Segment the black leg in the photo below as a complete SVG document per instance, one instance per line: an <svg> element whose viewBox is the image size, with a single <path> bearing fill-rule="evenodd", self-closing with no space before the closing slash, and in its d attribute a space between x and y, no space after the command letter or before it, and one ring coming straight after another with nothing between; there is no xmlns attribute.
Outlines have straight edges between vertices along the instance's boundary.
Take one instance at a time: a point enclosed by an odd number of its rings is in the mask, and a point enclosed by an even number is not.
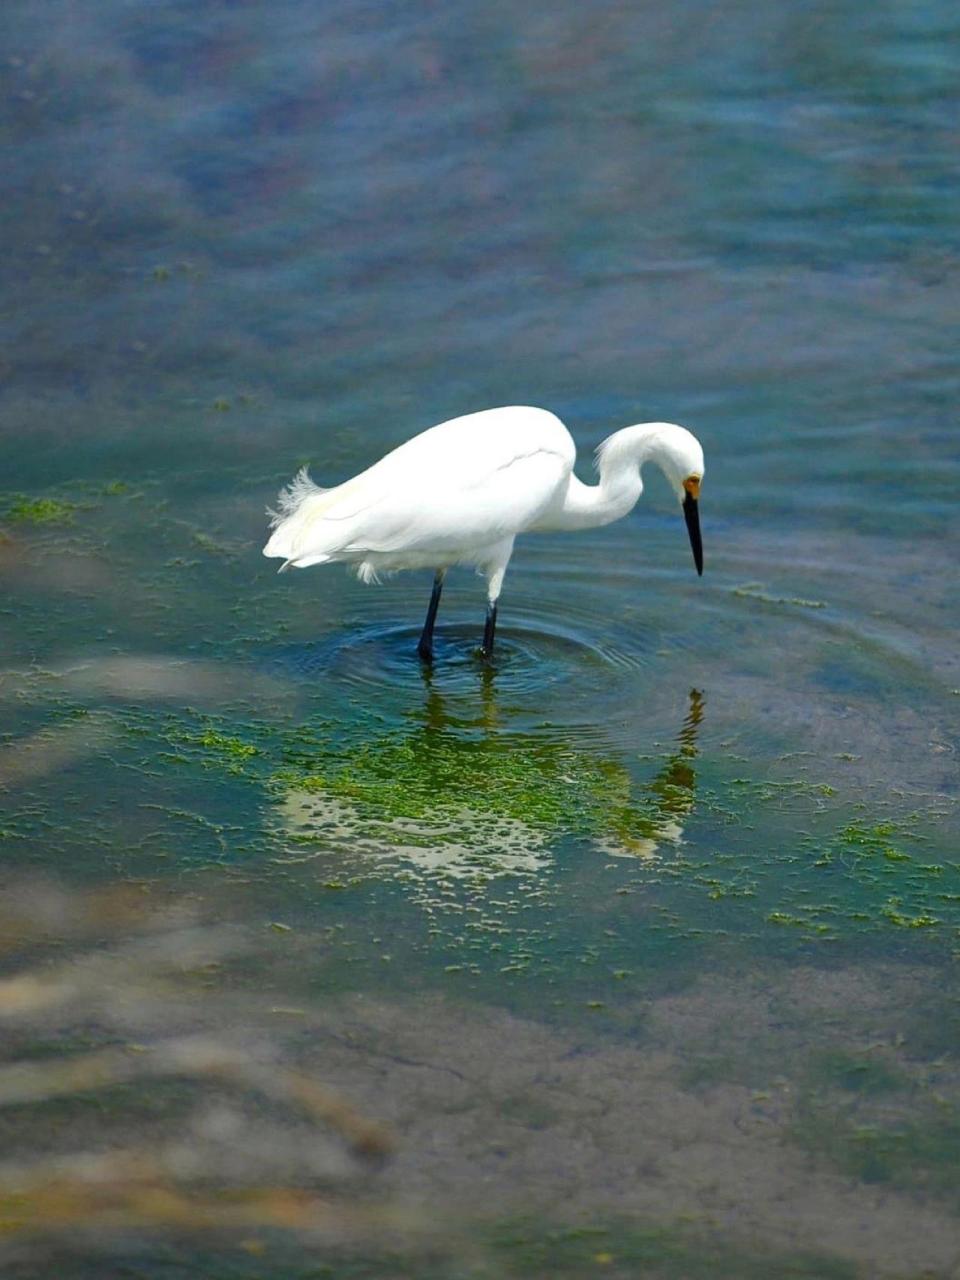
<svg viewBox="0 0 960 1280"><path fill-rule="evenodd" d="M484 632L481 650L481 655L488 660L492 655L494 643L497 613L497 603L489 601L485 621Z"/></svg>
<svg viewBox="0 0 960 1280"><path fill-rule="evenodd" d="M423 629L418 644L418 654L422 662L431 663L433 656L433 631L440 600L446 570L441 569L436 572L434 580L432 593Z"/></svg>

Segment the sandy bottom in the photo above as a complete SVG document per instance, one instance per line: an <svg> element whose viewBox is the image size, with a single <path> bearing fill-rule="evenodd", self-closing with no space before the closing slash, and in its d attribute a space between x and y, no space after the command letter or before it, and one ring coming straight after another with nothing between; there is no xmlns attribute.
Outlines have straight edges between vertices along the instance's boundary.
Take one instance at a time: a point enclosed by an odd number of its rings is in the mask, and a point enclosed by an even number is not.
<svg viewBox="0 0 960 1280"><path fill-rule="evenodd" d="M745 1249L826 1253L848 1261L869 1276L957 1275L960 1239L955 1200L846 1174L803 1139L802 1117L894 1127L916 1111L918 1091L934 1089L937 1106L951 1108L960 1098L960 1074L955 1063L914 1058L905 1012L924 998L934 975L922 969L857 968L831 972L805 968L734 981L705 978L689 991L637 1008L637 1033L632 1042L557 1029L499 1011L461 1008L441 999L412 1000L398 1006L357 998L344 1007L308 1054L312 1066L369 1112L388 1122L400 1137L399 1153L383 1176L383 1190L448 1220L485 1219L522 1210L568 1221L617 1214L655 1224L683 1223ZM882 1062L899 1086L864 1095L853 1074L836 1085L810 1074L813 1060Z"/></svg>
<svg viewBox="0 0 960 1280"><path fill-rule="evenodd" d="M602 1008L545 1009L543 1018L431 991L317 994L316 963L326 944L314 931L258 931L200 916L189 900L163 901L133 885L82 895L29 889L8 894L2 933L31 949L0 983L4 1062L0 1062L0 1242L5 1277L101 1274L104 1247L113 1259L136 1244L133 1277L194 1275L200 1250L250 1248L247 1261L287 1250L284 1276L297 1277L309 1258L348 1259L343 1275L553 1275L555 1270L491 1250L491 1234L520 1217L542 1234L603 1226L682 1238L683 1258L660 1258L650 1276L701 1276L705 1259L724 1252L723 1276L778 1274L803 1276L944 1278L960 1275L958 1004L949 971L932 965L863 962L830 968L770 962L763 972L705 973L669 995L624 991ZM389 1245L394 1269L350 1270L361 1258ZM424 1249L435 1259L480 1258L473 1270L425 1268ZM150 1260L158 1241L182 1258L174 1269ZM611 1275L626 1275L612 1247L596 1251ZM594 1273L564 1254L563 1274Z"/></svg>

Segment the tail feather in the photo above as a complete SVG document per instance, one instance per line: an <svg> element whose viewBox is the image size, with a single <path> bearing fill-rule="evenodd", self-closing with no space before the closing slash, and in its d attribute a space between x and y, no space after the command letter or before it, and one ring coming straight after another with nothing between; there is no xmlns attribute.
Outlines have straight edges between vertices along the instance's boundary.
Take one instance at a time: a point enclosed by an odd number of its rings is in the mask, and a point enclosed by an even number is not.
<svg viewBox="0 0 960 1280"><path fill-rule="evenodd" d="M277 499L278 510L267 509L271 528L276 528L287 519L294 515L306 500L328 491L314 483L309 475L308 468L304 466L289 484L280 490Z"/></svg>
<svg viewBox="0 0 960 1280"><path fill-rule="evenodd" d="M294 556L287 559L276 572L283 573L292 567L295 568L305 568L317 564L328 563L332 557L329 554L320 553L312 555L308 554L304 556Z"/></svg>
<svg viewBox="0 0 960 1280"><path fill-rule="evenodd" d="M326 510L350 484L322 489L312 481L306 468L302 468L290 483L278 495L278 512L270 511L272 532L263 551L264 556L281 558L284 562L278 572L325 563L338 558L337 554L350 538L350 522L336 517L331 523L324 518Z"/></svg>

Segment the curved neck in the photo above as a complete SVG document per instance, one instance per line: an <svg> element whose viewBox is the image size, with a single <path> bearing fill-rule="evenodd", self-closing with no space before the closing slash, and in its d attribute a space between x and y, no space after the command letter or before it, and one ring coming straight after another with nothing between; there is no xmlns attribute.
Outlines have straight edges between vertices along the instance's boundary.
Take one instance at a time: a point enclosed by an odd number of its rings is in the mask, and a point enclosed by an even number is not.
<svg viewBox="0 0 960 1280"><path fill-rule="evenodd" d="M597 456L600 483L595 486L584 485L571 473L562 506L550 524L550 528L572 530L601 526L621 518L632 509L642 494L643 487L641 468L645 461L652 460L663 466L659 422L623 428L601 444Z"/></svg>

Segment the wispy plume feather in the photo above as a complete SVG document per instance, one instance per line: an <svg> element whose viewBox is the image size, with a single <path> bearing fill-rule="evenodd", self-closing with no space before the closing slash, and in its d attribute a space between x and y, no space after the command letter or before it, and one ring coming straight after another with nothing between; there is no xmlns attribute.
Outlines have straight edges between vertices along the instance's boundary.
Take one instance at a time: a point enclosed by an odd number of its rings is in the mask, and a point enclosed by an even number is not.
<svg viewBox="0 0 960 1280"><path fill-rule="evenodd" d="M275 528L287 519L294 515L307 499L327 491L314 483L309 475L308 469L304 465L289 484L280 490L277 500L278 510L267 508L267 513L270 518L270 527Z"/></svg>

